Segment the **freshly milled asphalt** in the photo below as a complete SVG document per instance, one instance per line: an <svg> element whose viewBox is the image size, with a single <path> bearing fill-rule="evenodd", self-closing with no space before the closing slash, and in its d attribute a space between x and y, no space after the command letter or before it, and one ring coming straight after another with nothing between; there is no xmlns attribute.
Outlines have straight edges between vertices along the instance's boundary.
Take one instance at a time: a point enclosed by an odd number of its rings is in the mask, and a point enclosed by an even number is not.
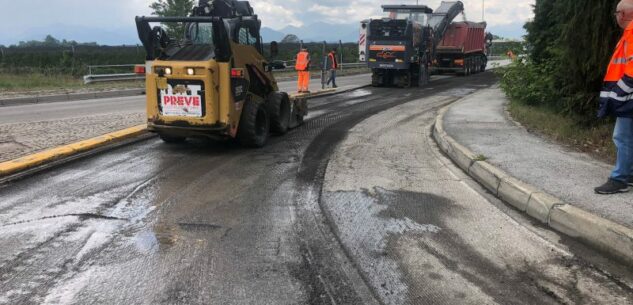
<svg viewBox="0 0 633 305"><path fill-rule="evenodd" d="M342 243L382 302L390 304L627 304L633 301L630 288L623 288L598 269L587 267L568 247L528 230L514 218L491 203L478 186L472 187L472 180L440 153L429 133L436 118L432 107L455 99L450 92L441 92L433 96L413 101L379 113L353 127L331 157L326 172L321 201L323 209L330 218Z"/></svg>
<svg viewBox="0 0 633 305"><path fill-rule="evenodd" d="M631 285L581 264L556 243L549 242L495 208L469 186L452 176L446 159L428 157L433 153L439 154L423 133L439 107L496 81L490 73L471 77L444 79L422 89L367 88L311 101L311 113L305 125L282 137L273 137L267 147L257 150L244 149L233 143L195 140L179 145L168 145L156 140L141 142L83 160L0 187L0 304L466 304L499 303L526 304L565 303L558 296L574 296L573 302L597 304L596 300L617 300L619 305L632 301ZM382 145L350 155L345 154L345 145L378 142ZM344 157L361 162L329 174L334 163ZM418 186L447 193L416 193ZM332 177L343 177L355 187L335 182ZM434 268L427 278L419 276L425 268ZM395 116L390 108L404 106ZM545 270L533 266L541 262ZM583 294L589 289L594 295Z"/></svg>

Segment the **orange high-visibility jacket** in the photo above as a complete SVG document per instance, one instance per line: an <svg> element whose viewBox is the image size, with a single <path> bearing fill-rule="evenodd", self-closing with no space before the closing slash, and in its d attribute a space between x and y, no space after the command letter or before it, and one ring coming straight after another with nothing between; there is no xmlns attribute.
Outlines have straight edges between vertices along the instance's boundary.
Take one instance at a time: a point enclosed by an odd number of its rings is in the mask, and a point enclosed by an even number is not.
<svg viewBox="0 0 633 305"><path fill-rule="evenodd" d="M604 81L603 89L600 94L600 108L598 114L599 118L609 115L619 117L633 117L633 87L633 22L631 22L625 30L621 39L618 43L610 62L608 68Z"/></svg>
<svg viewBox="0 0 633 305"><path fill-rule="evenodd" d="M310 57L309 53L305 51L302 51L297 54L296 61L295 70L300 71L307 71L309 66L310 61Z"/></svg>
<svg viewBox="0 0 633 305"><path fill-rule="evenodd" d="M334 52L330 52L328 55L329 62L328 63L328 68L334 70L338 69L338 64L337 60L336 55Z"/></svg>

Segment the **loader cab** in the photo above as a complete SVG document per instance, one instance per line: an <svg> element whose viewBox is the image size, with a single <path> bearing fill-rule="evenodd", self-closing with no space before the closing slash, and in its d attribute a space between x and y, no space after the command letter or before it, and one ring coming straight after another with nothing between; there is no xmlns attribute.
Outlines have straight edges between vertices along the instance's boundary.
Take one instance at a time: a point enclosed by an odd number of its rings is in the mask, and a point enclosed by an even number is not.
<svg viewBox="0 0 633 305"><path fill-rule="evenodd" d="M249 145L259 146L264 144L268 132L262 122L269 120L266 111L259 106L264 105L276 111L283 99L288 106L288 97L281 95L268 61L264 56L262 40L260 34L261 22L247 1L201 1L190 17L136 17L139 36L147 52L146 79L148 130L158 133L165 142L181 141L189 137L239 138ZM276 131L283 130L283 120L270 116ZM286 114L293 111L285 107ZM290 114L282 117L289 120ZM257 117L253 114L254 110L258 111ZM254 117L259 123L251 122ZM270 106L275 101L277 106ZM304 113L296 112L303 117Z"/></svg>
<svg viewBox="0 0 633 305"><path fill-rule="evenodd" d="M253 47L260 55L263 55L263 45L260 33L261 25L261 21L253 17L242 17L238 18L225 20L225 24L230 34L231 40L235 43L240 45Z"/></svg>
<svg viewBox="0 0 633 305"><path fill-rule="evenodd" d="M205 61L209 60L228 61L231 55L229 43L229 36L221 19L201 17L194 18L146 17L137 17L137 26L139 37L146 51L146 60L151 61L157 60L168 61Z"/></svg>

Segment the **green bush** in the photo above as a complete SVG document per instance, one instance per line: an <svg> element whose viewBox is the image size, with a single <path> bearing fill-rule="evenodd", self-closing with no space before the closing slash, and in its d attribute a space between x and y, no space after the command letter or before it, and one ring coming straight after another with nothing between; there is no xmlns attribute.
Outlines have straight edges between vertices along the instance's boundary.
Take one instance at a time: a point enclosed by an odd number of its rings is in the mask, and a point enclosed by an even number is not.
<svg viewBox="0 0 633 305"><path fill-rule="evenodd" d="M599 123L596 117L598 105L598 94L602 85L602 80L612 52L622 31L618 28L613 14L618 1L608 0L536 0L534 8L535 18L525 26L528 33L526 40L531 55L526 63L518 63L505 70L503 77L503 88L513 100L529 105L543 106L576 120L582 125L594 125Z"/></svg>
<svg viewBox="0 0 633 305"><path fill-rule="evenodd" d="M509 98L527 105L552 108L556 108L559 102L562 97L559 90L556 89L556 82L552 76L552 70L556 68L553 63L549 62L538 64L531 62L516 61L509 66L499 70L501 77L501 88L505 91Z"/></svg>

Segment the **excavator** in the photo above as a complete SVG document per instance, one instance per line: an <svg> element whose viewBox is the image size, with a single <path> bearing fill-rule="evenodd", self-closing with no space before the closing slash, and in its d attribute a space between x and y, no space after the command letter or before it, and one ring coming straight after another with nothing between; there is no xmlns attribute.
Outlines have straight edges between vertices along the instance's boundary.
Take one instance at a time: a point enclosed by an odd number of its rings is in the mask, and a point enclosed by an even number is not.
<svg viewBox="0 0 633 305"><path fill-rule="evenodd" d="M181 142L191 137L236 139L246 147L263 147L271 134L284 134L290 129L301 125L308 111L306 97L292 96L280 91L272 72L274 67L271 60L264 58L262 38L260 34L261 22L248 1L224 0L201 0L189 16L175 17L135 17L139 38L146 51L146 93L148 130L158 134L163 141L171 143ZM274 41L270 47L271 58L278 53L277 45Z"/></svg>

